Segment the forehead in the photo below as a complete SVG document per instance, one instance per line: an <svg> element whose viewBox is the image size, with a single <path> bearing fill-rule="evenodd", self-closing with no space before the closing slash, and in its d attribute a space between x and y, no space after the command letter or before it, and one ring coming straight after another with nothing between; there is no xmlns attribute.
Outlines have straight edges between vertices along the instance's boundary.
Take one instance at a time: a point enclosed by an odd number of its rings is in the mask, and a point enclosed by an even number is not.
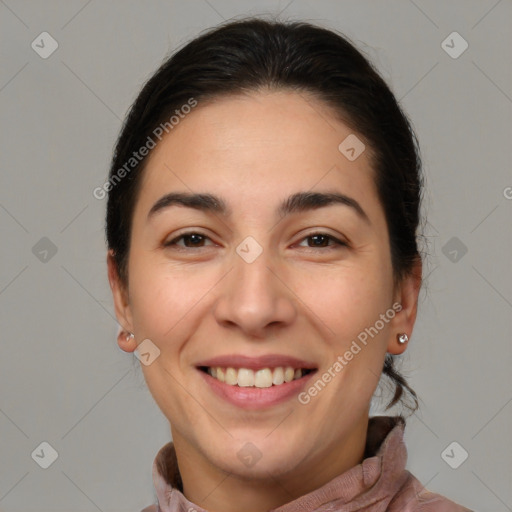
<svg viewBox="0 0 512 512"><path fill-rule="evenodd" d="M183 117L154 149L148 159L142 181L138 207L148 211L152 205L163 193L176 189L191 192L212 192L229 199L234 209L251 204L260 208L277 198L298 191L337 188L340 192L369 201L377 200L369 153L366 149L352 162L339 149L341 142L356 135L347 125L335 118L331 109L318 100L303 93L280 91L223 97L212 102L197 105L191 113Z"/></svg>

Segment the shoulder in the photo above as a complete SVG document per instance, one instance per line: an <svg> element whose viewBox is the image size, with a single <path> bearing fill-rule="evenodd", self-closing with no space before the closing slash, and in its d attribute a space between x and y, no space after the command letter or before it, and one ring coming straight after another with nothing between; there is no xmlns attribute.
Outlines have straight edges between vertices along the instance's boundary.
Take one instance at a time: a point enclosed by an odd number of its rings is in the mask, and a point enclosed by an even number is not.
<svg viewBox="0 0 512 512"><path fill-rule="evenodd" d="M389 505L388 512L472 512L471 510L448 499L438 494L431 492L422 485L413 475L406 471L407 477L402 487Z"/></svg>
<svg viewBox="0 0 512 512"><path fill-rule="evenodd" d="M156 504L152 505L151 505L143 509L141 512L159 512Z"/></svg>

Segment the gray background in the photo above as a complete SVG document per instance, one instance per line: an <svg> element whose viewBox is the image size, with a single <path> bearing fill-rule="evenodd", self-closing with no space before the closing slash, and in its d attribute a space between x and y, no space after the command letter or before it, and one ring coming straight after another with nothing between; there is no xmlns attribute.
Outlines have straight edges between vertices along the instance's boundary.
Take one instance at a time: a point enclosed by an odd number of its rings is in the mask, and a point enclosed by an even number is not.
<svg viewBox="0 0 512 512"><path fill-rule="evenodd" d="M2 115L0 205L0 339L0 510L5 512L38 511L138 511L154 501L150 467L157 450L170 439L168 423L151 398L135 356L121 352L116 343L117 328L106 273L103 227L105 200L96 200L91 192L105 180L113 145L124 115L141 86L168 53L206 28L233 17L282 11L282 19L306 19L346 33L365 51L385 77L413 121L422 147L427 184L425 207L427 260L419 316L404 362L406 373L422 400L420 412L411 417L406 432L410 470L431 489L479 511L512 511L511 387L512 279L510 256L512 248L511 97L512 1L259 1L207 0L175 1L32 1L0 0L1 61L0 100ZM30 455L45 440L58 452L58 459L47 469L42 469ZM459 58L450 57L440 44L455 30L470 44ZM30 45L45 30L58 42L58 50L45 60ZM470 454L467 460L455 470L440 455L454 440ZM456 447L452 461L463 453Z"/></svg>

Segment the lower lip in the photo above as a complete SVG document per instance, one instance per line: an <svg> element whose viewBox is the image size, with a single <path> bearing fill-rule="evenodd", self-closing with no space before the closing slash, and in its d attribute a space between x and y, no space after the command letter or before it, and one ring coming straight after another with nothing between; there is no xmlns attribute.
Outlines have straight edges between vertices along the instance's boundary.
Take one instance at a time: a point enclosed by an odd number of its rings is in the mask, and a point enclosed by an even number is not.
<svg viewBox="0 0 512 512"><path fill-rule="evenodd" d="M203 371L198 370L205 381L210 387L215 394L234 405L240 408L250 410L260 409L277 405L297 396L306 385L309 380L317 371L314 371L299 379L286 383L265 388L247 387L240 387L237 385L230 385L222 382Z"/></svg>

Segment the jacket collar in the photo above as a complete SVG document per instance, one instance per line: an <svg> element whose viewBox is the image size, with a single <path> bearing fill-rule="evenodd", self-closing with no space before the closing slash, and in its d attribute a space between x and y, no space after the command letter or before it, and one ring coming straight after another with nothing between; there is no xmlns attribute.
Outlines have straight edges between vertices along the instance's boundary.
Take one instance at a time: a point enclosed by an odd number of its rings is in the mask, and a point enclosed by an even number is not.
<svg viewBox="0 0 512 512"><path fill-rule="evenodd" d="M338 476L320 488L313 491L277 508L272 512L313 512L328 503L337 506L350 505L350 510L358 510L363 507L380 504L383 511L407 478L408 473L405 469L407 453L403 438L405 422L400 416L376 416L369 419L364 459L361 463ZM206 510L187 500L182 491L182 484L173 443L169 442L159 450L153 464L152 475L159 506L158 512L175 512L183 510L193 509L198 512L207 512Z"/></svg>

